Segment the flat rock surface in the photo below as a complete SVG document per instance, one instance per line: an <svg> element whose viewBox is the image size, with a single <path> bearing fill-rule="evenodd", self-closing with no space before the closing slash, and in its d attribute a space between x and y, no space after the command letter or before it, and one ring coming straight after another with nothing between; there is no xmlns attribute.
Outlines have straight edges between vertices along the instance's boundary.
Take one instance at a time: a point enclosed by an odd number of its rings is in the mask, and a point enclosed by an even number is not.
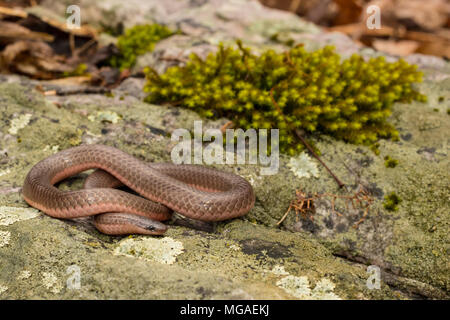
<svg viewBox="0 0 450 320"><path fill-rule="evenodd" d="M76 93L63 96L45 96L34 88L38 84L49 90L56 86L13 75L0 75L0 299L76 299L80 298L109 299L378 299L449 298L450 283L449 254L449 153L448 138L450 134L450 68L448 63L438 58L415 55L406 58L425 72L425 81L417 87L428 96L428 103L396 104L390 120L400 132L400 142L380 140L380 155L375 155L368 147L352 145L324 136L315 142L327 164L346 184L350 193L356 191L359 184L365 185L373 195L374 201L367 215L361 210L337 206L340 215L333 211L331 201L324 199L316 202L313 219L298 218L293 212L278 226L296 191L343 194L323 167L311 157L302 154L293 159L281 154L279 173L274 175L260 175L260 167L249 165L216 165L221 169L241 175L253 185L256 195L256 205L245 217L215 224L210 232L173 224L163 237L112 237L99 233L88 218L69 221L54 219L28 206L20 194L25 175L35 163L57 151L81 144L100 143L117 147L145 161L154 162L170 161L170 151L175 144L169 136L177 128L191 129L198 115L181 108L153 105L142 102L144 79L129 78L109 95ZM285 38L304 43L309 50L333 43L344 57L356 52L366 56L381 55L371 49L360 48L344 35L327 33L291 14L262 7L255 1L175 1L97 1L81 1L82 18L91 23L102 21L112 27L120 21L129 26L138 23L166 23L182 29L185 34L166 39L157 44L155 51L140 58L141 66L150 65L162 72L169 64L166 57L187 56L191 51L202 55L213 50L218 41L231 42L238 37L257 50L267 48L286 49L282 43L271 40L276 33ZM402 199L397 212L386 211L383 206L383 197L393 191ZM371 273L366 270L371 264L381 269L381 289L370 289L367 283ZM67 190L81 187L85 173L64 182L60 187ZM204 128L220 128L227 119L204 121ZM396 168L385 168L384 158L388 155L400 162ZM44 2L33 10L64 12Z"/></svg>

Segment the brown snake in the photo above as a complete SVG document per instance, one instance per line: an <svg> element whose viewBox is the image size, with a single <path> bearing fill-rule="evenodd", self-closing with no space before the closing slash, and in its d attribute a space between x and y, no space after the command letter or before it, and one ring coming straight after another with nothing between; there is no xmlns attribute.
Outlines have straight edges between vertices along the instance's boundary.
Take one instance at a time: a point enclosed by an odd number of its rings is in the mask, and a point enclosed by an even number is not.
<svg viewBox="0 0 450 320"><path fill-rule="evenodd" d="M52 217L68 219L95 215L94 224L99 231L109 234L127 234L134 233L155 235L164 233L168 227L158 221L170 219L172 210L190 218L205 221L220 221L245 215L254 206L255 196L251 185L240 176L197 165L178 165L167 163L146 163L130 155L115 148L103 145L83 145L59 152L37 163L29 172L24 182L22 193L25 200L32 206L39 209ZM63 191L53 186L58 182L77 173L94 168L100 169L88 176L83 190ZM125 185L144 197L113 188Z"/></svg>

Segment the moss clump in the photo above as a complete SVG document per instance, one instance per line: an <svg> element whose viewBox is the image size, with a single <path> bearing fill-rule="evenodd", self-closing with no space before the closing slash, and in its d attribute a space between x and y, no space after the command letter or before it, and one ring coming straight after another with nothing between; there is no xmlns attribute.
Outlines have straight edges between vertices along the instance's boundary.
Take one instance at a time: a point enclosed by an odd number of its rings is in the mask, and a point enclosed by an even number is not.
<svg viewBox="0 0 450 320"><path fill-rule="evenodd" d="M293 134L293 128L301 129L307 133L325 133L348 142L358 144L372 144L380 138L398 138L398 132L386 121L390 114L393 103L397 101L426 100L425 96L413 89L412 83L422 81L422 73L417 71L415 65L410 65L403 60L392 63L385 62L384 57L372 58L367 62L356 54L343 61L330 45L313 52L308 52L301 46L297 46L284 53L267 50L257 57L239 42L237 49L220 45L216 54L212 53L204 60L193 54L186 66L169 68L164 74L160 75L150 68L145 69L148 80L144 90L149 93L145 101L152 103L170 102L192 109L209 118L226 117L233 121L236 127L245 128L280 128L280 150L292 154L304 149Z"/></svg>
<svg viewBox="0 0 450 320"><path fill-rule="evenodd" d="M402 201L400 197L394 192L391 192L391 193L385 196L383 205L386 210L392 211L396 211L398 210L398 206L401 202Z"/></svg>
<svg viewBox="0 0 450 320"><path fill-rule="evenodd" d="M135 65L138 56L153 50L155 43L172 35L172 31L166 27L158 24L152 24L150 25L138 25L126 30L124 35L119 37L117 46L120 51L120 55L111 58L110 63L113 67L115 67L122 69L130 68Z"/></svg>
<svg viewBox="0 0 450 320"><path fill-rule="evenodd" d="M386 168L393 168L397 166L398 164L398 160L394 159L393 160L390 156L386 156L384 157L385 163Z"/></svg>

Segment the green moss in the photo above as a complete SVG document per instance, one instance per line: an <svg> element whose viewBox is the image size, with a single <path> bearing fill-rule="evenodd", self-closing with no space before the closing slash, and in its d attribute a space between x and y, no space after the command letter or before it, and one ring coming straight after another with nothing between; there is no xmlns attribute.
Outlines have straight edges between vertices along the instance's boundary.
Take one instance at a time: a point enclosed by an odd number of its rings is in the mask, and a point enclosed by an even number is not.
<svg viewBox="0 0 450 320"><path fill-rule="evenodd" d="M401 202L402 201L400 197L394 192L391 192L391 193L385 196L383 205L386 210L392 211L396 211L398 210L398 206Z"/></svg>
<svg viewBox="0 0 450 320"><path fill-rule="evenodd" d="M386 168L393 168L397 166L398 164L398 160L394 159L393 160L390 156L386 156L384 157L385 163Z"/></svg>
<svg viewBox="0 0 450 320"><path fill-rule="evenodd" d="M166 38L173 34L171 30L164 26L157 24L152 24L150 25L138 25L126 30L124 35L119 37L117 46L120 51L120 55L111 58L110 63L113 67L117 67L121 69L131 68L135 65L137 57L145 53L153 50L155 44L162 39Z"/></svg>
<svg viewBox="0 0 450 320"><path fill-rule="evenodd" d="M392 63L387 63L383 57L373 58L366 62L362 57L355 54L348 59L341 61L340 57L330 45L313 52L308 52L301 46L297 46L284 53L267 50L259 56L254 55L238 41L238 49L220 45L216 54L212 53L204 60L193 54L186 66L169 68L164 74L160 75L150 68L146 68L147 83L144 89L148 94L146 101L152 103L170 102L199 112L202 116L210 118L226 117L232 120L236 126L244 129L253 128L280 128L280 149L293 155L304 148L292 133L294 128L302 129L306 133L324 133L351 143L371 145L380 138L398 138L398 133L392 125L387 122L393 103L397 101L409 102L413 100L425 101L427 97L414 90L412 83L422 81L422 73L417 71L415 65L410 65L403 60Z"/></svg>

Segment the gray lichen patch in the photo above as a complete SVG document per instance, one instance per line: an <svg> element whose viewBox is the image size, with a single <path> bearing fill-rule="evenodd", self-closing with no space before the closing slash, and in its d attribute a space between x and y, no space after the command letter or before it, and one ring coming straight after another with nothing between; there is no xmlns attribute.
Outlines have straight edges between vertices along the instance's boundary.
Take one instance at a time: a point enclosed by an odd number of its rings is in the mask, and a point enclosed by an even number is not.
<svg viewBox="0 0 450 320"><path fill-rule="evenodd" d="M275 265L273 269L270 272L275 275L281 277L276 283L276 285L284 290L292 296L304 300L340 300L341 298L334 293L335 285L332 281L325 277L318 280L314 288L311 288L311 284L307 276L294 276L289 274L282 265Z"/></svg>
<svg viewBox="0 0 450 320"><path fill-rule="evenodd" d="M319 172L317 164L305 153L307 152L302 152L298 157L294 157L290 158L289 162L287 165L291 170L294 174L296 176L300 178L304 177L308 178L312 176L318 178L319 176Z"/></svg>
<svg viewBox="0 0 450 320"><path fill-rule="evenodd" d="M273 274L278 275L289 275L289 274L286 270L285 272L284 266L276 265L275 265L271 271Z"/></svg>
<svg viewBox="0 0 450 320"><path fill-rule="evenodd" d="M8 174L11 173L11 169L10 168L6 168L6 169L0 171L0 177Z"/></svg>
<svg viewBox="0 0 450 320"><path fill-rule="evenodd" d="M121 119L121 116L114 112L108 111L98 111L88 116L88 119L93 122L97 121L100 122L109 122L115 124Z"/></svg>
<svg viewBox="0 0 450 320"><path fill-rule="evenodd" d="M8 287L0 284L0 296L9 289L8 288Z"/></svg>
<svg viewBox="0 0 450 320"><path fill-rule="evenodd" d="M21 271L19 275L18 275L16 279L19 280L24 280L29 279L32 275L32 273L31 272L27 270L22 270L24 271Z"/></svg>
<svg viewBox="0 0 450 320"><path fill-rule="evenodd" d="M290 275L283 278L277 282L277 285L284 289L285 291L294 296L303 300L341 300L341 298L333 292L335 287L335 285L328 278L324 278L317 282L316 286L311 289L311 285L308 278L304 276L297 277Z"/></svg>

